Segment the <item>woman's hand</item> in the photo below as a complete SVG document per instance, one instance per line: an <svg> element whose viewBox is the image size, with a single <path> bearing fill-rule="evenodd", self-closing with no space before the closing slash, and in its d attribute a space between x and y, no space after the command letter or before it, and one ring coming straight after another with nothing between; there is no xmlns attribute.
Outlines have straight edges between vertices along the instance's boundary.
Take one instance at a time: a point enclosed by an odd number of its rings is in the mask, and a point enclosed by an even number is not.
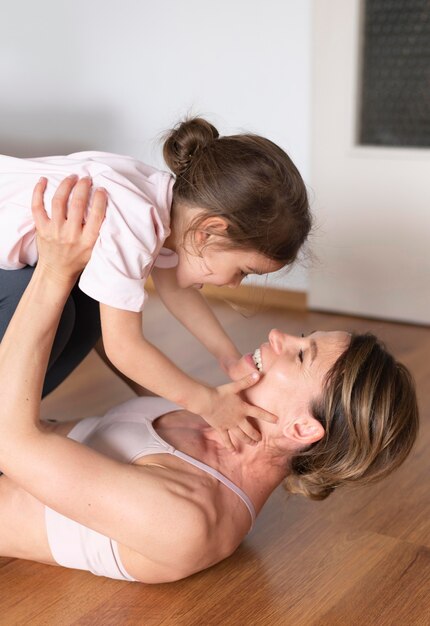
<svg viewBox="0 0 430 626"><path fill-rule="evenodd" d="M47 178L41 178L34 190L32 201L32 212L37 231L38 263L38 268L43 269L59 280L75 280L90 258L92 249L98 236L105 214L107 199L106 191L102 189L97 189L94 194L91 205L86 216L91 192L91 181L90 177L79 179L75 176L70 176L62 181L53 197L51 219L47 214L44 204L44 194L47 184Z"/></svg>
<svg viewBox="0 0 430 626"><path fill-rule="evenodd" d="M249 417L275 424L279 418L265 410L248 403L240 397L240 393L252 386L261 378L258 372L254 372L237 381L220 386L214 389L209 389L209 396L207 405L197 409L195 412L203 417L205 421L219 432L226 447L232 451L236 448L233 442L234 437L246 444L257 443L261 438L261 433L248 421Z"/></svg>

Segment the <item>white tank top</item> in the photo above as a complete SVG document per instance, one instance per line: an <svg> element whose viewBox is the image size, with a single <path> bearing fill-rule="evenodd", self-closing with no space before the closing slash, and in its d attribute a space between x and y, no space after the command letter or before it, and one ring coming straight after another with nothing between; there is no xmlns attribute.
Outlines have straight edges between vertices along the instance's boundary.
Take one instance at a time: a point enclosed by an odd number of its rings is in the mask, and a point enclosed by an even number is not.
<svg viewBox="0 0 430 626"><path fill-rule="evenodd" d="M238 495L249 510L252 528L256 515L254 506L248 496L238 487L218 471L171 446L158 435L152 425L153 421L163 414L182 408L161 398L134 398L111 410L103 417L92 417L84 419L74 426L67 437L84 444L109 457L125 463L131 463L141 457L152 454L165 453L174 455L210 474ZM45 506L45 518L48 541L54 560L61 566L89 571L94 574L122 580L135 581L126 571L120 559L117 542L102 534L78 523Z"/></svg>

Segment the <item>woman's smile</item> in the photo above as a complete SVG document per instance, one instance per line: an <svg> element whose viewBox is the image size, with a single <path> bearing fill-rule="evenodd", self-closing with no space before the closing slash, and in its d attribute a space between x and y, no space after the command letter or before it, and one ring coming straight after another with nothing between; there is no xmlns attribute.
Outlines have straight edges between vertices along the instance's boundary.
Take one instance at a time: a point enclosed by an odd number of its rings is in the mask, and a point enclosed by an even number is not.
<svg viewBox="0 0 430 626"><path fill-rule="evenodd" d="M253 361L256 367L259 372L263 372L263 350L270 347L268 343L266 342L262 344L261 345L261 346L255 350L252 356Z"/></svg>

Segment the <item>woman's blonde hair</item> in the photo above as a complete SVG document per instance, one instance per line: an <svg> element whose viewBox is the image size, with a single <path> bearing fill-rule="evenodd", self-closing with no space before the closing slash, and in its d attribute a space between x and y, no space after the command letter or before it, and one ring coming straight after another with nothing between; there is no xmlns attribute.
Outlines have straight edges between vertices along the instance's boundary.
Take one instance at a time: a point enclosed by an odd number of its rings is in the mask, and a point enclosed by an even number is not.
<svg viewBox="0 0 430 626"><path fill-rule="evenodd" d="M395 360L376 337L370 334L352 335L350 344L328 373L325 382L322 398L312 406L313 415L324 426L325 434L322 439L292 458L291 472L285 480L285 488L292 493L299 493L316 500L325 499L336 487L346 484L364 484L384 477L400 465L408 455L417 436L419 420L415 387L411 375L405 366Z"/></svg>

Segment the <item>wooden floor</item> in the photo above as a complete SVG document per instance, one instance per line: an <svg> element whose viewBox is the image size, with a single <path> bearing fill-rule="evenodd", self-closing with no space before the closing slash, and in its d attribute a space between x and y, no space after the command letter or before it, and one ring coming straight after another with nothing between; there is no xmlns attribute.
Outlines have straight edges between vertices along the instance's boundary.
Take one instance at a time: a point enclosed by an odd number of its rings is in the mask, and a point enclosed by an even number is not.
<svg viewBox="0 0 430 626"><path fill-rule="evenodd" d="M287 497L281 487L275 492L258 519L255 530L232 557L215 567L181 582L154 586L107 580L85 573L9 559L0 559L0 625L11 626L23 624L65 626L71 624L114 626L132 625L159 626L326 625L401 626L430 625L430 329L326 314L267 311L248 319L224 304L217 304L215 309L242 351L250 351L264 340L272 326L298 333L321 329L372 330L381 336L396 354L414 373L419 391L422 425L418 444L408 462L395 474L377 486L350 491L339 491L323 502L310 502L298 497ZM97 414L132 395L125 385L116 379L95 355L90 355L70 379L44 402L44 416L73 417ZM188 372L214 384L225 380L200 347L162 308L155 297L151 297L145 315L147 335Z"/></svg>

